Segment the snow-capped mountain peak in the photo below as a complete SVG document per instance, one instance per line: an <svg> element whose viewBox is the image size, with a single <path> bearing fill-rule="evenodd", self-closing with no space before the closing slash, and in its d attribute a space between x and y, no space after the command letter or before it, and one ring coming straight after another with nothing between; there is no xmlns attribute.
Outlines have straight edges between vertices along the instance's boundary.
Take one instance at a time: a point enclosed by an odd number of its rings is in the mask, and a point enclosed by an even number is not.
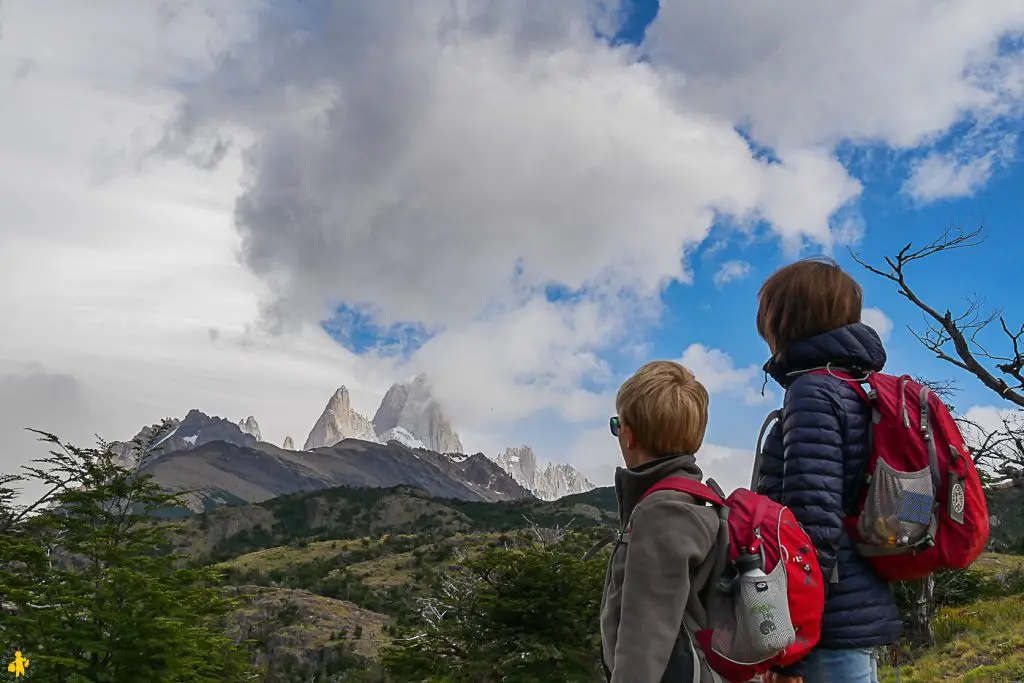
<svg viewBox="0 0 1024 683"><path fill-rule="evenodd" d="M374 442L378 440L373 424L364 416L352 409L348 389L342 385L330 398L323 412L310 432L302 450L310 450L315 448L331 446L347 438L354 438Z"/></svg>
<svg viewBox="0 0 1024 683"><path fill-rule="evenodd" d="M284 450L295 451L294 441L291 436L286 436L283 443L282 447Z"/></svg>
<svg viewBox="0 0 1024 683"><path fill-rule="evenodd" d="M259 425L254 417L251 415L239 421L238 425L240 430L256 439L256 441L262 441Z"/></svg>
<svg viewBox="0 0 1024 683"><path fill-rule="evenodd" d="M436 398L432 395L427 377L421 373L408 381L394 383L386 393L372 421L376 433L383 435L400 426L430 450L441 453L460 453L464 451L461 441Z"/></svg>
<svg viewBox="0 0 1024 683"><path fill-rule="evenodd" d="M596 486L588 481L584 475L571 465L556 463L549 463L539 469L537 459L531 447L525 445L519 447L509 448L492 459L518 483L542 500L554 500L562 497L592 490Z"/></svg>
<svg viewBox="0 0 1024 683"><path fill-rule="evenodd" d="M138 463L135 442L149 444L152 449L151 458L158 458L164 454L179 451L189 450L207 443L218 441L228 442L240 446L253 446L259 439L240 425L223 418L209 416L196 409L191 409L182 420L172 420L168 432L158 435L155 439L149 426L143 428L131 442L114 442L111 446L115 454L114 463L132 470ZM246 423L258 434L260 430L252 417L241 422Z"/></svg>

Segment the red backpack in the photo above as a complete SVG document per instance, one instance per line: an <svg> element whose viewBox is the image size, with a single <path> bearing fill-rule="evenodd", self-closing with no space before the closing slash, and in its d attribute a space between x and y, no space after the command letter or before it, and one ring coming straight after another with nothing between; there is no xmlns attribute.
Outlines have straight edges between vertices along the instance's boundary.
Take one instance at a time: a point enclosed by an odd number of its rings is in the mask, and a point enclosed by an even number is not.
<svg viewBox="0 0 1024 683"><path fill-rule="evenodd" d="M688 609L684 626L700 646L693 651L721 678L732 683L742 683L774 667L789 665L805 657L819 641L824 605L824 581L812 542L789 509L749 490L738 489L725 499L712 479L708 485L685 478L667 478L656 484L641 497L640 501L657 491L668 490L683 492L718 509L721 522L715 548L698 571L696 583L706 585L702 596L708 623L698 623Z"/></svg>
<svg viewBox="0 0 1024 683"><path fill-rule="evenodd" d="M989 517L981 481L963 437L947 406L926 386L905 375L898 377L873 371L860 379L850 374L826 368L813 370L807 374L829 374L848 383L872 408L871 444L865 484L858 495L858 515L845 519L846 528L861 554L890 582L922 579L941 569L963 569L975 561L987 545L989 534Z"/></svg>

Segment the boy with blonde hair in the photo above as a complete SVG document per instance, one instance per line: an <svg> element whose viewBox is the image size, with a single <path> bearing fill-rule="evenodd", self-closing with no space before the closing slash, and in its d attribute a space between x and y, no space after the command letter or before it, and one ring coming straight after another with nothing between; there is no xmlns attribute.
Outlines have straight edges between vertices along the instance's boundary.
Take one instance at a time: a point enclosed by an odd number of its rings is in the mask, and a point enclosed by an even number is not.
<svg viewBox="0 0 1024 683"><path fill-rule="evenodd" d="M655 361L645 364L621 386L616 398L617 415L610 419L611 432L618 440L625 466L616 470L615 487L622 525L607 568L600 620L604 668L610 683L690 683L716 680L683 625L684 613L696 614L699 621L706 613L699 595L705 586L697 571L714 547L719 526L718 511L677 490L658 490L639 502L642 495L663 479L683 477L700 482L703 477L695 456L702 443L708 421L708 392L688 369L675 362Z"/></svg>

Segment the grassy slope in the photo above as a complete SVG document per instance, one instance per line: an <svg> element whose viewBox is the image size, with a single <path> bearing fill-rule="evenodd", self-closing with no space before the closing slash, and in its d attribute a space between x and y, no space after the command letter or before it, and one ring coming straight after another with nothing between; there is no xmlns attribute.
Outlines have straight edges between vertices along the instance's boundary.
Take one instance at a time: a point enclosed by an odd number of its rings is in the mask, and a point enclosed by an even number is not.
<svg viewBox="0 0 1024 683"><path fill-rule="evenodd" d="M936 644L900 668L900 680L909 683L935 683L943 681L962 681L966 683L1015 683L1024 680L1024 597L1019 583L1009 589L1019 594L980 600L967 605L941 609L935 620ZM1024 557L986 553L971 567L993 585L1001 584L1024 571ZM897 680L896 673L889 665L880 673L883 683L892 683Z"/></svg>
<svg viewBox="0 0 1024 683"><path fill-rule="evenodd" d="M935 620L936 645L912 664L901 668L901 679L907 683L935 683L941 681L963 681L967 683L1012 683L1024 680L1024 594L1010 597L981 601L965 606L942 610ZM896 681L895 671L887 670L881 678L886 683Z"/></svg>

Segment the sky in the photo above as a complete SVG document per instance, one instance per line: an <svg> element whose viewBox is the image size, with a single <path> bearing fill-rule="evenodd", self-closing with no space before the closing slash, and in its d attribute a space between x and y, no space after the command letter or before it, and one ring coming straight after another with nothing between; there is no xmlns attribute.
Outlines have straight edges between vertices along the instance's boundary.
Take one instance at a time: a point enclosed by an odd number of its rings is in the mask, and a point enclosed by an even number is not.
<svg viewBox="0 0 1024 683"><path fill-rule="evenodd" d="M851 251L874 263L907 244L929 242L951 225L987 229L983 245L916 264L912 283L926 300L957 311L972 295L1022 321L1024 178L1024 4L1017 0L784 0L768 5L732 0L427 0L414 3L312 0L0 0L0 435L6 472L41 454L24 427L36 427L77 441L130 438L142 426L195 409L236 420L254 414L267 441L303 440L336 387L346 385L356 409L371 417L389 384L425 371L470 452L529 444L542 460L573 463L599 485L609 485L620 456L606 426L618 384L642 363L655 358L682 360L711 391L711 419L700 460L728 488L746 483L760 421L782 398L759 370L769 354L753 327L758 286L773 270L805 255L833 255L865 288L865 319L888 343L889 371L958 380L957 410L990 417L1006 407L970 378L931 356L912 336L922 317L887 282L855 264Z"/></svg>

